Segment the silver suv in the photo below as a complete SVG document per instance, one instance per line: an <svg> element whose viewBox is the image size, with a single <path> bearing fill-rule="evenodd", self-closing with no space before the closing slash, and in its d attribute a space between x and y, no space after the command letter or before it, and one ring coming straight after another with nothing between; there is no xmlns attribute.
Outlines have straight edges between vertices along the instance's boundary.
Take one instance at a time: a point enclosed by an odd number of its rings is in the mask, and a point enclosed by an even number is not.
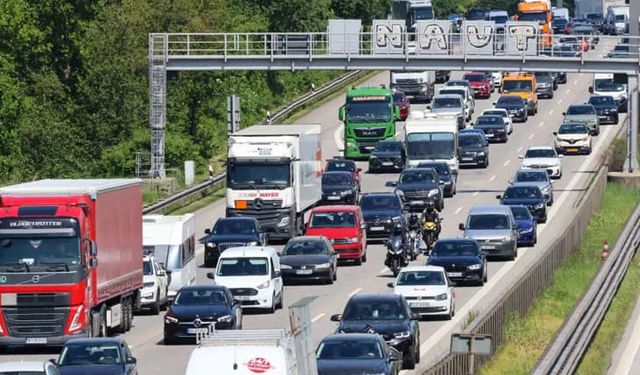
<svg viewBox="0 0 640 375"><path fill-rule="evenodd" d="M494 256L505 257L510 260L517 258L517 249L518 227L516 222L509 207L507 206L491 205L493 206L476 206L471 208L467 217L466 224L460 223L459 228L464 231L464 237L476 240L483 253L488 256Z"/></svg>

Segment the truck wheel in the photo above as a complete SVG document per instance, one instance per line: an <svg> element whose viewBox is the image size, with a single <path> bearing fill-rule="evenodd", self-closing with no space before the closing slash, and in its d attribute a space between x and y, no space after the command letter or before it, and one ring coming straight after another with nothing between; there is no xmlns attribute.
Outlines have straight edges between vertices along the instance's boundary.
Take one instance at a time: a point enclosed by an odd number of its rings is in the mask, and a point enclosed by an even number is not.
<svg viewBox="0 0 640 375"><path fill-rule="evenodd" d="M130 331L133 325L133 300L131 297L127 299L127 304L126 325L125 330L126 332Z"/></svg>

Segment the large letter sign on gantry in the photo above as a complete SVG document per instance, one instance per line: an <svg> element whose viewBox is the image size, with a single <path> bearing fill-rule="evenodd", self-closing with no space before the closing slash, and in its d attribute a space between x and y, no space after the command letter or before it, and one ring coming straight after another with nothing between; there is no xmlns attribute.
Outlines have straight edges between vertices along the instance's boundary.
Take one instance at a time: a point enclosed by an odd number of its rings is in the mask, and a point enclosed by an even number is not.
<svg viewBox="0 0 640 375"><path fill-rule="evenodd" d="M436 20L422 20L417 22L416 29L417 34L416 39L417 39L416 54L429 54L433 55L438 54L449 54L449 37L451 25L450 21Z"/></svg>
<svg viewBox="0 0 640 375"><path fill-rule="evenodd" d="M495 21L464 21L462 27L463 32L462 33L464 53L467 55L494 55Z"/></svg>
<svg viewBox="0 0 640 375"><path fill-rule="evenodd" d="M514 22L510 21L506 23L505 30L505 36L506 42L505 53L508 55L526 55L533 56L537 55L539 25L535 22L522 22L524 21Z"/></svg>
<svg viewBox="0 0 640 375"><path fill-rule="evenodd" d="M374 53L379 54L404 54L404 21L396 20L373 20L373 43Z"/></svg>

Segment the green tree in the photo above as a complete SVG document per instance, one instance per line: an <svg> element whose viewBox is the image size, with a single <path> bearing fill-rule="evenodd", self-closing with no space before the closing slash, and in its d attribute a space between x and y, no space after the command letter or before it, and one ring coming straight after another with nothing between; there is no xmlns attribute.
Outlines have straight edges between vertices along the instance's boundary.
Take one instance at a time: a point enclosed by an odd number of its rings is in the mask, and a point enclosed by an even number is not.
<svg viewBox="0 0 640 375"><path fill-rule="evenodd" d="M373 19L384 19L390 10L392 1L388 0L331 0L331 8L335 16L342 19L361 19L363 25L370 25Z"/></svg>

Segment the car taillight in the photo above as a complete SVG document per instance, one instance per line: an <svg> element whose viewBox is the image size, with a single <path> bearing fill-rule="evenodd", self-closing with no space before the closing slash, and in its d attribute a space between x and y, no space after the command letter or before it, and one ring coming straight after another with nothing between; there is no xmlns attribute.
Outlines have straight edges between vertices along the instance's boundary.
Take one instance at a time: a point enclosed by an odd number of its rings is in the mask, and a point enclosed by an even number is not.
<svg viewBox="0 0 640 375"><path fill-rule="evenodd" d="M76 332L81 330L85 327L86 323L86 317L84 305L80 305L74 308L75 312L72 308L73 317L69 326L68 330L68 334L76 333Z"/></svg>

